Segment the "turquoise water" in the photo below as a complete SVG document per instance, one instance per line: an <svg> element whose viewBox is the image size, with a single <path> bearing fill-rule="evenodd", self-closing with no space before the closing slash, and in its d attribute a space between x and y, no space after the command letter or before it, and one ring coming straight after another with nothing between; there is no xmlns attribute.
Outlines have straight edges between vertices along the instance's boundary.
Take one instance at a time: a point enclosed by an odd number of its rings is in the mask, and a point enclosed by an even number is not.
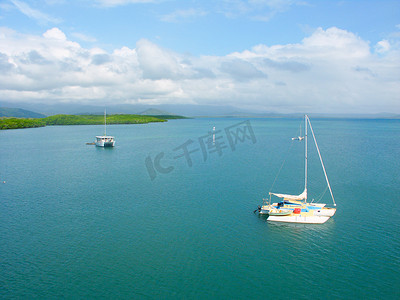
<svg viewBox="0 0 400 300"><path fill-rule="evenodd" d="M0 189L0 298L56 298L213 299L400 299L400 120L311 120L315 131L339 210L327 223L320 225L270 223L253 212L268 193L284 160L285 162L273 187L275 192L300 193L303 187L303 143L291 143L290 137L297 135L301 120L279 119L251 119L248 124L244 118L175 120L162 124L108 126L108 133L116 136L116 148L103 149L84 144L102 132L102 126L63 126L17 130L1 131L0 174ZM330 203L314 148L310 152L310 197ZM209 148L208 137L212 126L216 126L216 147ZM184 157L184 147L190 155Z"/></svg>

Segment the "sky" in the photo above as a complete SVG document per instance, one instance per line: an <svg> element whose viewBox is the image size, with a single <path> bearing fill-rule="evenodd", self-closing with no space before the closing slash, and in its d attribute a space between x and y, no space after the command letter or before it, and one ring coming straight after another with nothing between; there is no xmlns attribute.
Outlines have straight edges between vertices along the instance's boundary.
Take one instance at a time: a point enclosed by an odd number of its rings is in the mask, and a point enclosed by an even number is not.
<svg viewBox="0 0 400 300"><path fill-rule="evenodd" d="M245 112L310 113L400 113L400 1L372 0L336 1L294 0L43 0L0 0L0 101L10 102L16 107L23 103L63 104L67 103L104 106L125 104L160 105L228 106Z"/></svg>

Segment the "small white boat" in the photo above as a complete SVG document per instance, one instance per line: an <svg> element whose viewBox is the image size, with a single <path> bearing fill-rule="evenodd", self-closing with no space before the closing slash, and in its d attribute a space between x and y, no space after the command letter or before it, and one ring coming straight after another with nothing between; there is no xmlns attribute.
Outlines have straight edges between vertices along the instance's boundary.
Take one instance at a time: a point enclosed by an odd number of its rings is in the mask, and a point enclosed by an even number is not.
<svg viewBox="0 0 400 300"><path fill-rule="evenodd" d="M294 195L275 193L269 192L269 201L265 199L263 201L263 205L259 209L259 213L262 214L268 215L267 221L299 223L306 223L319 224L324 223L335 214L337 208L332 208L326 207L326 204L322 203L307 203L307 182L308 170L307 166L308 164L307 129L309 124L311 131L320 160L325 177L333 202L334 206L336 205L328 178L326 172L315 136L309 119L307 115L305 115L305 137L304 135L305 143L305 187L303 192L298 195ZM273 203L271 205L271 195L283 199L279 202ZM291 213L285 214L280 214L276 212L279 211L288 211ZM292 140L302 140L301 135L297 138L292 138Z"/></svg>
<svg viewBox="0 0 400 300"><path fill-rule="evenodd" d="M115 138L112 136L107 136L106 129L106 111L105 109L104 116L104 121L105 125L104 134L103 136L96 136L96 140L95 142L96 146L101 147L114 147L115 143Z"/></svg>
<svg viewBox="0 0 400 300"><path fill-rule="evenodd" d="M304 137L300 136L296 137L293 137L292 140L300 140L300 141L304 139Z"/></svg>
<svg viewBox="0 0 400 300"><path fill-rule="evenodd" d="M299 136L291 138L293 139L291 140L299 140L300 141L304 139L304 136L302 136L301 131L301 125L300 123Z"/></svg>

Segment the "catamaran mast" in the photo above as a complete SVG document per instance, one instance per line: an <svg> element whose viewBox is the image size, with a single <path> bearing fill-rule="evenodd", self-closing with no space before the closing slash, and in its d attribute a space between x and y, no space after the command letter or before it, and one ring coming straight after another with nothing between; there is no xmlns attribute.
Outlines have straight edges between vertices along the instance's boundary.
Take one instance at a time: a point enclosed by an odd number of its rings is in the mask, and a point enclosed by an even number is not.
<svg viewBox="0 0 400 300"><path fill-rule="evenodd" d="M104 114L104 118L105 122L103 123L105 123L105 127L104 136L108 135L106 133L106 110L105 108Z"/></svg>

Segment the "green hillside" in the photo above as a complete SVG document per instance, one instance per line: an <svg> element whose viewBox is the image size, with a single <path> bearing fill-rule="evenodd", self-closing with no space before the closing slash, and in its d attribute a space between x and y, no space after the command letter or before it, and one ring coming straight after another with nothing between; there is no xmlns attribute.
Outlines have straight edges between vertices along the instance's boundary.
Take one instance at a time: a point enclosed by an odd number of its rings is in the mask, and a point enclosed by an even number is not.
<svg viewBox="0 0 400 300"><path fill-rule="evenodd" d="M46 115L34 112L31 111L18 108L12 108L0 107L0 117L6 117L25 118L42 118L46 117Z"/></svg>
<svg viewBox="0 0 400 300"><path fill-rule="evenodd" d="M100 125L104 124L104 116L100 115L61 115L56 115L47 117L43 119L46 123L46 125ZM167 120L163 119L149 116L136 115L128 114L116 114L114 115L107 115L107 124L140 124L152 122L164 122Z"/></svg>

